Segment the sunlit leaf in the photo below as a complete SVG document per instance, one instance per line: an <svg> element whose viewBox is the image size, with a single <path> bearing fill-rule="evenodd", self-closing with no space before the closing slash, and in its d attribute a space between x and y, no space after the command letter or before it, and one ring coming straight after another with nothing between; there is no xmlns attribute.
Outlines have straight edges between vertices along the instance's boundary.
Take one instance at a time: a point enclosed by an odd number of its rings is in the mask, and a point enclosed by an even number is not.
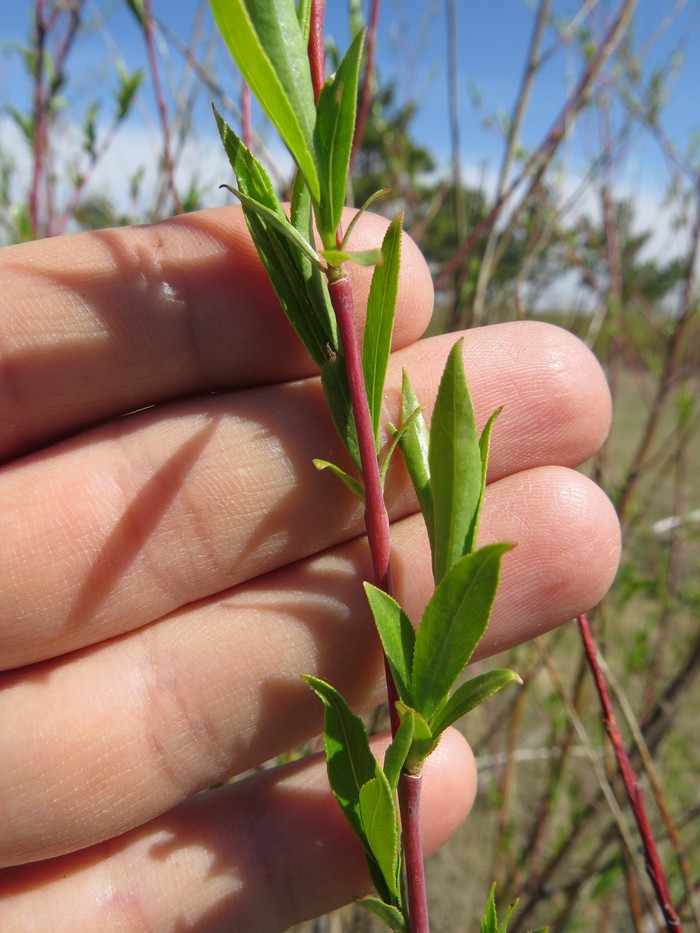
<svg viewBox="0 0 700 933"><path fill-rule="evenodd" d="M327 361L337 343L330 302L323 282L314 279L315 266L280 230L286 223L290 226L270 179L262 164L253 156L214 108L215 118L224 147L238 182L238 191L277 216L277 223L271 223L268 214L244 207L244 212L251 236L285 313L300 339L316 363L320 368Z"/></svg>
<svg viewBox="0 0 700 933"><path fill-rule="evenodd" d="M408 933L408 927L402 912L398 908L386 903L375 896L367 896L360 898L355 898L356 902L364 907L381 920L388 928L396 933Z"/></svg>
<svg viewBox="0 0 700 933"><path fill-rule="evenodd" d="M382 873L386 885L393 898L398 902L400 895L399 879L400 869L400 831L397 804L394 792L381 769L377 769L376 776L369 781L360 789L359 798L360 814L365 835L372 853Z"/></svg>
<svg viewBox="0 0 700 933"><path fill-rule="evenodd" d="M467 385L462 358L462 339L454 346L448 358L438 391L431 421L429 457L434 516L434 539L433 570L436 583L440 581L448 570L464 554L479 503L482 471L479 445L473 409Z"/></svg>
<svg viewBox="0 0 700 933"><path fill-rule="evenodd" d="M512 682L523 683L518 674L511 670L505 669L498 669L477 676L460 685L454 692L445 705L439 708L430 724L433 733L438 735L464 715L479 705Z"/></svg>
<svg viewBox="0 0 700 933"><path fill-rule="evenodd" d="M260 217L288 240L291 245L298 250L310 261L320 267L321 263L319 255L316 251L287 219L284 214L269 208L231 185L224 184L220 187L225 188L237 197L246 208Z"/></svg>
<svg viewBox="0 0 700 933"><path fill-rule="evenodd" d="M302 678L312 687L324 704L324 741L328 776L331 789L347 820L364 849L367 865L373 882L382 899L392 901L392 892L384 877L383 869L377 861L366 835L361 814L360 797L361 788L382 772L370 749L367 733L362 720L354 714L344 699L332 686L317 678L307 675Z"/></svg>
<svg viewBox="0 0 700 933"><path fill-rule="evenodd" d="M319 254L332 266L338 266L347 261L363 266L380 265L382 261L382 254L380 249L372 249L364 251L351 251L334 248L330 248L319 251Z"/></svg>
<svg viewBox="0 0 700 933"><path fill-rule="evenodd" d="M391 787L396 788L413 739L415 723L415 714L413 709L406 707L398 729L385 754L384 765L384 772Z"/></svg>
<svg viewBox="0 0 700 933"><path fill-rule="evenodd" d="M312 197L317 202L320 197L320 187L314 157L314 129L316 118L313 89L304 40L294 0L270 0L266 3L257 3L252 0L210 0L210 5L221 34L246 82L285 143L304 176Z"/></svg>
<svg viewBox="0 0 700 933"><path fill-rule="evenodd" d="M405 612L393 598L382 590L369 583L365 583L364 587L387 660L391 668L400 698L408 705L412 704L410 687L415 637L413 627Z"/></svg>
<svg viewBox="0 0 700 933"><path fill-rule="evenodd" d="M305 674L303 678L322 700L325 709L324 728L324 740L329 781L333 793L348 821L359 839L365 838L360 811L360 792L362 787L374 778L377 770L377 762L371 751L366 730L362 720L354 714L344 699L332 686L317 678Z"/></svg>
<svg viewBox="0 0 700 933"><path fill-rule="evenodd" d="M413 705L429 723L433 715L445 700L458 676L466 665L486 629L498 585L502 557L513 545L501 543L488 545L459 559L448 571L436 588L426 607L416 635L412 676Z"/></svg>
<svg viewBox="0 0 700 933"><path fill-rule="evenodd" d="M344 483L351 493L359 499L359 501L364 503L365 499L365 494L362 485L353 477L348 474L338 466L328 461L316 458L312 460L314 465L319 470L329 469L339 479Z"/></svg>
<svg viewBox="0 0 700 933"><path fill-rule="evenodd" d="M397 710L402 721L405 717L410 716L413 723L413 735L411 743L404 765L405 770L411 774L416 775L421 772L423 763L426 757L432 752L439 742L439 735L434 735L427 722L417 710L408 708L400 702L396 704Z"/></svg>
<svg viewBox="0 0 700 933"><path fill-rule="evenodd" d="M344 234L341 249L346 249L353 231L364 213L379 199L391 193L391 189L385 188L377 191L369 197L355 214L349 224Z"/></svg>
<svg viewBox="0 0 700 933"><path fill-rule="evenodd" d="M379 433L385 380L390 353L397 298L400 266L402 224L403 217L400 213L390 224L385 234L381 250L383 262L375 268L368 297L365 330L363 340L362 363L376 450L379 446Z"/></svg>
<svg viewBox="0 0 700 933"><path fill-rule="evenodd" d="M479 520L486 486L487 475L491 436L494 424L503 409L499 408L489 418L482 432L479 442L479 446L481 462L481 486L477 506L469 532L465 542L464 553L470 553L476 546Z"/></svg>
<svg viewBox="0 0 700 933"><path fill-rule="evenodd" d="M345 201L350 157L354 135L359 69L365 33L360 32L354 39L334 75L326 81L318 100L314 139L317 167L321 192L317 213L317 220L322 241L327 249L333 245Z"/></svg>
<svg viewBox="0 0 700 933"><path fill-rule="evenodd" d="M406 371L404 369L402 380L402 425L405 429L400 439L400 448L403 454L408 472L417 496L426 527L434 560L434 511L430 472L429 450L430 438L423 415L415 413L420 407Z"/></svg>

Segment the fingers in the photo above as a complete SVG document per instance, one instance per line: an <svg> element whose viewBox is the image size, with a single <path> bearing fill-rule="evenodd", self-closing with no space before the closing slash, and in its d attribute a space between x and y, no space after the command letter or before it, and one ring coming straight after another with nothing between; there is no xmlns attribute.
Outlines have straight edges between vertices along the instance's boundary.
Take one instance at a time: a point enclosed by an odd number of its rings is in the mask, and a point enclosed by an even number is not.
<svg viewBox="0 0 700 933"><path fill-rule="evenodd" d="M330 475L318 475L310 462L313 456L339 462L344 457L324 409L317 380L313 380L177 404L122 420L0 473L0 509L7 531L0 539L0 558L8 571L0 599L0 657L7 668L52 657L148 623L183 606L340 543L362 532L361 510ZM505 405L493 437L490 480L545 464L577 465L595 451L607 432L610 411L606 385L598 366L583 345L563 331L542 325L506 325L468 333L464 353L481 424L497 405ZM409 369L420 399L430 410L445 359L456 337L452 335L423 342L394 354L387 392L387 418L398 420L400 367ZM394 520L417 508L399 459L388 484L389 507Z"/></svg>
<svg viewBox="0 0 700 933"><path fill-rule="evenodd" d="M0 252L0 335L0 462L90 424L161 401L216 389L265 384L312 374L314 367L285 319L253 247L240 208L234 207L193 213L145 227L90 232L9 247ZM409 237L405 238L394 345L403 346L419 338L428 323L432 306L432 286L426 264ZM353 247L361 249L379 245L387 224L382 218L365 214L353 235ZM350 271L357 298L358 314L363 314L372 270L353 267Z"/></svg>
<svg viewBox="0 0 700 933"><path fill-rule="evenodd" d="M199 790L258 764L319 733L320 704L298 677L307 672L333 683L358 708L381 699L381 657L360 582L370 571L365 542L358 540L185 608L154 625L83 653L7 675L0 685L0 720L8 724L0 738L0 800L4 801L4 836L0 865L46 858L119 834L150 819ZM588 608L600 599L614 577L619 543L615 513L598 488L576 471L547 467L514 474L488 487L480 539L516 541L518 546L504 559L502 582L491 623L479 651L481 657L532 637ZM416 622L433 587L422 519L414 515L394 525L394 570L397 598ZM39 825L33 817L38 811L46 816Z"/></svg>
<svg viewBox="0 0 700 933"><path fill-rule="evenodd" d="M347 903L352 896L367 893L370 887L362 855L325 783L325 764L316 759L258 774L242 782L202 795L121 838L66 857L0 873L4 897L0 910L0 928L43 933L49 915L52 933L99 930L105 933L127 929L158 931L172 929L278 931ZM423 810L424 845L429 853L442 844L463 821L472 805L476 780L473 758L462 737L450 729L425 766Z"/></svg>

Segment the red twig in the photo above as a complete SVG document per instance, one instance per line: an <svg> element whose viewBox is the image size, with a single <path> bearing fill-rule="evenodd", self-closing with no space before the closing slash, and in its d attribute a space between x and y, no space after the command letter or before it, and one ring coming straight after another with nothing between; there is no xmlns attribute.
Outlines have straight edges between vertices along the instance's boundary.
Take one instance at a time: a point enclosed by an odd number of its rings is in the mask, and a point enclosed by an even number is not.
<svg viewBox="0 0 700 933"><path fill-rule="evenodd" d="M606 682L598 660L597 648L586 617L583 613L577 620L585 651L602 707L604 724L613 747L621 777L638 827L645 855L645 864L669 933L682 933L682 925L673 905L645 809L642 790L625 748L612 706Z"/></svg>
<svg viewBox="0 0 700 933"><path fill-rule="evenodd" d="M32 233L35 237L39 237L40 203L40 191L42 183L45 157L45 120L43 86L45 40L46 40L46 27L43 0L36 0L34 29L35 33L35 40L36 68L34 79L34 124L32 180L30 194L30 224Z"/></svg>
<svg viewBox="0 0 700 933"><path fill-rule="evenodd" d="M374 76L374 64L380 0L372 0L367 36L365 66L362 86L361 90L350 162L350 173L352 173L357 154L360 150L372 98L372 84Z"/></svg>
<svg viewBox="0 0 700 933"><path fill-rule="evenodd" d="M345 358L349 388L358 438L365 493L365 522L372 561L375 584L389 594L393 593L391 573L390 532L389 519L384 499L363 372L355 319L352 289L348 277L342 275L329 283L329 291L338 326L339 335ZM429 933L424 864L420 820L421 777L403 772L399 782L398 793L404 839L405 870L411 933ZM396 733L400 722L396 706L398 696L391 672L385 658L385 670L392 734Z"/></svg>
<svg viewBox="0 0 700 933"><path fill-rule="evenodd" d="M313 0L312 4L308 48L308 54L314 92L315 102L317 102L325 81L324 29L325 5L325 0Z"/></svg>
<svg viewBox="0 0 700 933"><path fill-rule="evenodd" d="M243 143L248 150L252 152L252 133L251 110L251 93L248 85L244 80L241 93L241 111L242 133Z"/></svg>
<svg viewBox="0 0 700 933"><path fill-rule="evenodd" d="M182 207L175 180L175 174L167 109L161 86L153 33L153 24L154 20L151 0L144 0L144 33L150 70L163 138L163 162L167 183L173 202L175 213L181 213Z"/></svg>
<svg viewBox="0 0 700 933"><path fill-rule="evenodd" d="M491 228L504 206L525 179L531 176L529 191L534 190L565 137L572 116L580 109L591 86L620 40L636 6L636 0L625 0L616 19L601 42L596 53L586 68L579 82L542 143L526 161L520 173L498 197L487 217L476 227L458 252L442 269L435 283L435 290L439 291L458 265L467 258L483 234Z"/></svg>
<svg viewBox="0 0 700 933"><path fill-rule="evenodd" d="M356 323L352 288L346 275L339 269L329 274L329 294L336 319L341 346L344 354L351 401L357 433L365 495L365 524L373 569L374 584L392 595L390 524L383 491L365 383ZM404 841L404 862L411 933L429 933L424 863L420 819L421 777L403 772L399 781L398 795ZM313 0L308 50L315 97L317 102L324 82L323 29L325 6L324 0ZM386 657L384 666L392 734L396 734L400 721L396 705L399 698ZM339 229L336 235L339 244L343 237Z"/></svg>

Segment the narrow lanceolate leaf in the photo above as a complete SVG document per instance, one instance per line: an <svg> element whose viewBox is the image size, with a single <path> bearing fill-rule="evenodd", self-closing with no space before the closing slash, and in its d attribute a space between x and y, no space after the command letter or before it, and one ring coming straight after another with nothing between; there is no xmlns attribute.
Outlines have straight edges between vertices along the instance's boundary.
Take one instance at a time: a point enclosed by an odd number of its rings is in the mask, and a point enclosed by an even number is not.
<svg viewBox="0 0 700 933"><path fill-rule="evenodd" d="M339 66L336 74L328 79L319 96L314 141L321 196L314 199L318 202L317 220L322 241L327 248L333 247L346 195L348 170L354 134L356 112L359 69L365 33L361 32L354 39Z"/></svg>
<svg viewBox="0 0 700 933"><path fill-rule="evenodd" d="M489 418L483 430L479 440L479 446L481 462L481 487L477 506L465 545L465 554L472 551L476 548L479 521L486 485L491 436L494 425L503 408L498 408Z"/></svg>
<svg viewBox="0 0 700 933"><path fill-rule="evenodd" d="M405 706L399 727L393 739L386 752L384 762L384 772L391 787L395 790L398 784L401 772L412 744L415 724L415 711Z"/></svg>
<svg viewBox="0 0 700 933"><path fill-rule="evenodd" d="M377 769L376 776L361 788L359 796L360 813L364 831L369 847L380 870L387 888L395 904L400 903L400 830L396 797L386 777L381 769Z"/></svg>
<svg viewBox="0 0 700 933"><path fill-rule="evenodd" d="M356 903L363 906L382 921L388 928L396 933L408 933L408 928L402 912L397 908L388 904L374 896L368 896L356 899Z"/></svg>
<svg viewBox="0 0 700 933"><path fill-rule="evenodd" d="M516 672L506 669L498 669L472 678L458 687L444 706L439 709L430 723L431 729L434 734L438 735L464 715L479 705L509 684L515 681L522 684L522 680Z"/></svg>
<svg viewBox="0 0 700 933"><path fill-rule="evenodd" d="M343 698L332 686L317 678L305 674L304 679L318 695L325 707L324 736L329 782L333 793L351 827L361 841L366 840L360 810L360 789L375 777L378 765L371 751L366 730L362 720L354 714Z"/></svg>
<svg viewBox="0 0 700 933"><path fill-rule="evenodd" d="M284 214L270 208L230 185L221 185L235 195L247 209L255 214L264 222L271 226L275 231L279 233L308 260L320 268L322 265L320 257L314 248L298 231L296 227L289 222Z"/></svg>
<svg viewBox="0 0 700 933"><path fill-rule="evenodd" d="M410 747L404 765L404 770L414 775L420 774L424 760L434 749L439 741L439 735L434 735L428 724L421 714L414 709L409 709L399 702L396 707L402 722L409 715L413 722L413 735Z"/></svg>
<svg viewBox="0 0 700 933"><path fill-rule="evenodd" d="M332 266L339 266L346 262L354 262L356 265L365 266L380 265L382 261L382 254L380 249L372 249L364 251L351 251L332 248L319 251L320 255Z"/></svg>
<svg viewBox="0 0 700 933"><path fill-rule="evenodd" d="M434 540L433 571L437 584L449 569L465 552L479 502L482 476L480 451L473 409L467 385L462 358L462 340L454 346L449 356L438 391L431 421L429 458L434 514Z"/></svg>
<svg viewBox="0 0 700 933"><path fill-rule="evenodd" d="M362 355L363 371L371 417L376 449L379 450L379 431L382 408L384 387L391 345L397 299L401 249L402 215L398 215L388 227L382 245L383 262L374 269L368 300Z"/></svg>
<svg viewBox="0 0 700 933"><path fill-rule="evenodd" d="M318 294L310 288L314 281L314 274L321 275L308 258L295 247L281 231L280 227L270 222L267 214L244 206L244 212L252 238L285 313L300 339L318 366L322 366L329 356L328 347L334 348L338 343L332 323L332 313L326 292ZM224 147L238 182L238 189L244 196L260 205L276 216L281 226L288 222L269 177L263 166L247 149L239 138L214 108L215 118Z"/></svg>
<svg viewBox="0 0 700 933"><path fill-rule="evenodd" d="M407 373L404 369L402 381L402 434L399 442L410 478L414 487L426 526L434 561L434 508L430 474L429 451L430 438L425 421L419 410L419 405Z"/></svg>
<svg viewBox="0 0 700 933"><path fill-rule="evenodd" d="M489 545L460 559L450 569L438 585L426 607L416 635L412 676L413 705L429 723L437 710L446 700L456 679L466 665L486 629L498 585L502 555L513 545L502 543Z"/></svg>
<svg viewBox="0 0 700 933"><path fill-rule="evenodd" d="M364 503L365 499L364 489L358 481L336 465L328 461L316 458L313 461L314 466L320 470L330 469L333 474L344 483L351 493L359 499L359 501Z"/></svg>
<svg viewBox="0 0 700 933"><path fill-rule="evenodd" d="M304 37L297 15L295 0L275 0L266 4L251 0L210 0L210 6L219 29L244 79L284 141L307 182L312 197L316 202L320 197L320 186L314 158L314 131L316 116L313 90Z"/></svg>
<svg viewBox="0 0 700 933"><path fill-rule="evenodd" d="M385 654L391 669L399 696L406 705L412 706L410 685L414 651L415 636L413 627L405 612L393 598L382 590L369 583L364 583L365 590Z"/></svg>

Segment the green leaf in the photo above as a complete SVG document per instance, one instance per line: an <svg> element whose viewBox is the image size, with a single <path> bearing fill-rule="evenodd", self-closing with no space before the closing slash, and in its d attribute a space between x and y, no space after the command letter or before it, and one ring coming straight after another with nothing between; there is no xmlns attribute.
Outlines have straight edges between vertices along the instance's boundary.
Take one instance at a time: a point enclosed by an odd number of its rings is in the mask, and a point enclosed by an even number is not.
<svg viewBox="0 0 700 933"><path fill-rule="evenodd" d="M299 22L300 28L305 45L308 44L310 30L311 12L312 4L311 0L299 0L299 3L297 11L297 17Z"/></svg>
<svg viewBox="0 0 700 933"><path fill-rule="evenodd" d="M415 725L415 711L406 706L399 725L394 737L385 754L384 767L384 772L391 787L395 790L398 784L401 772L412 744Z"/></svg>
<svg viewBox="0 0 700 933"><path fill-rule="evenodd" d="M419 407L413 413L407 422L403 423L401 428L398 431L389 421L388 425L389 431L392 437L392 442L387 452L381 465L380 478L382 489L384 489L386 475L392 457L396 449L399 445L402 437L405 432L409 428L412 421L420 416L423 409Z"/></svg>
<svg viewBox="0 0 700 933"><path fill-rule="evenodd" d="M433 733L438 735L464 715L479 705L506 686L514 681L522 684L522 679L514 671L506 669L497 669L472 678L458 687L444 706L439 708L429 724Z"/></svg>
<svg viewBox="0 0 700 933"><path fill-rule="evenodd" d="M140 27L145 30L146 26L146 20L145 11L143 3L143 0L124 0L128 8L129 8L136 19Z"/></svg>
<svg viewBox="0 0 700 933"><path fill-rule="evenodd" d="M387 888L396 904L400 902L400 828L395 794L383 772L378 767L376 775L360 789L359 799L360 813L365 834L371 851L384 879Z"/></svg>
<svg viewBox="0 0 700 933"><path fill-rule="evenodd" d="M319 255L315 250L289 221L284 213L281 214L277 211L266 206L231 185L224 184L220 187L225 188L235 195L248 210L254 213L288 240L289 243L311 262L321 268L322 266Z"/></svg>
<svg viewBox="0 0 700 933"><path fill-rule="evenodd" d="M250 0L209 0L218 27L244 79L283 140L304 176L313 199L318 202L321 192L314 157L314 129L316 118L313 90L305 43L294 0L277 0L261 3Z"/></svg>
<svg viewBox="0 0 700 933"><path fill-rule="evenodd" d="M427 530L434 562L434 507L430 472L429 451L430 439L424 418L420 412L416 417L416 412L420 407L406 371L404 369L402 380L402 427L403 433L400 439L400 446L412 484L416 493Z"/></svg>
<svg viewBox="0 0 700 933"><path fill-rule="evenodd" d="M337 338L329 297L321 274L306 256L300 252L281 231L280 225L288 224L284 211L266 171L214 108L214 112L221 139L238 182L240 193L265 208L277 218L276 224L269 220L270 215L244 206L244 212L251 236L286 315L300 339L318 366L322 367L332 354Z"/></svg>
<svg viewBox="0 0 700 933"><path fill-rule="evenodd" d="M358 222L371 205L381 198L391 193L391 189L387 188L383 188L372 194L356 212L345 231L340 249L345 250L355 227Z"/></svg>
<svg viewBox="0 0 700 933"><path fill-rule="evenodd" d="M437 710L445 701L455 681L466 665L486 629L498 586L502 557L513 545L501 543L489 545L463 557L451 567L438 585L426 607L416 635L412 676L413 705L429 723Z"/></svg>
<svg viewBox="0 0 700 933"><path fill-rule="evenodd" d="M412 705L411 692L410 688L415 639L414 629L407 615L396 601L389 595L370 583L365 583L364 587L387 660L390 666L400 698L408 706Z"/></svg>
<svg viewBox="0 0 700 933"><path fill-rule="evenodd" d="M480 933L498 933L498 924L495 897L495 882L491 887L489 896L482 919L480 927Z"/></svg>
<svg viewBox="0 0 700 933"><path fill-rule="evenodd" d="M398 290L401 249L401 238L403 217L400 213L390 224L383 239L382 252L383 262L374 269L367 305L367 312L362 354L362 364L375 442L375 450L379 450L379 432L385 380L390 353Z"/></svg>
<svg viewBox="0 0 700 933"><path fill-rule="evenodd" d="M327 248L333 247L346 196L347 178L355 126L359 69L365 34L360 31L353 41L334 75L327 80L319 96L314 136L316 158L321 194L315 199L318 203L317 220L322 241Z"/></svg>
<svg viewBox="0 0 700 933"><path fill-rule="evenodd" d="M364 251L348 251L335 248L325 249L320 251L320 255L327 261L329 265L337 267L348 261L353 262L357 265L364 266L379 265L382 261L382 254L380 249L372 249Z"/></svg>
<svg viewBox="0 0 700 933"><path fill-rule="evenodd" d="M413 738L404 765L404 770L414 775L420 774L424 760L432 752L439 742L439 736L434 736L427 722L417 710L408 708L403 704L399 702L396 707L402 722L407 715L413 719Z"/></svg>
<svg viewBox="0 0 700 933"><path fill-rule="evenodd" d="M377 761L371 751L366 730L362 720L354 714L344 699L331 685L310 675L304 675L302 679L313 689L322 701L325 707L324 730L324 741L329 781L332 791L353 831L364 844L366 838L360 811L360 789L375 777L378 767Z"/></svg>
<svg viewBox="0 0 700 933"><path fill-rule="evenodd" d="M408 933L408 927L402 912L397 908L389 904L374 896L361 897L354 900L364 907L377 917L391 930L395 933Z"/></svg>
<svg viewBox="0 0 700 933"><path fill-rule="evenodd" d="M336 477L342 481L354 496L364 503L365 499L364 487L353 477L348 474L336 465L328 461L316 458L312 461L315 467L320 470L330 469Z"/></svg>
<svg viewBox="0 0 700 933"><path fill-rule="evenodd" d="M491 889L480 927L480 933L507 933L508 924L517 906L517 898L508 908L503 922L499 924L498 919L495 898L496 883L493 883ZM532 932L533 933L546 933L546 927Z"/></svg>
<svg viewBox="0 0 700 933"><path fill-rule="evenodd" d="M479 442L481 465L481 486L476 511L465 544L465 553L469 553L475 549L478 531L478 526L486 485L491 436L494 424L503 409L499 407L489 418L482 432Z"/></svg>
<svg viewBox="0 0 700 933"><path fill-rule="evenodd" d="M462 358L462 339L454 345L448 358L438 391L431 421L429 458L434 514L434 539L433 570L436 583L439 583L451 566L462 557L465 552L479 503L482 473L480 452L474 414L465 376Z"/></svg>

